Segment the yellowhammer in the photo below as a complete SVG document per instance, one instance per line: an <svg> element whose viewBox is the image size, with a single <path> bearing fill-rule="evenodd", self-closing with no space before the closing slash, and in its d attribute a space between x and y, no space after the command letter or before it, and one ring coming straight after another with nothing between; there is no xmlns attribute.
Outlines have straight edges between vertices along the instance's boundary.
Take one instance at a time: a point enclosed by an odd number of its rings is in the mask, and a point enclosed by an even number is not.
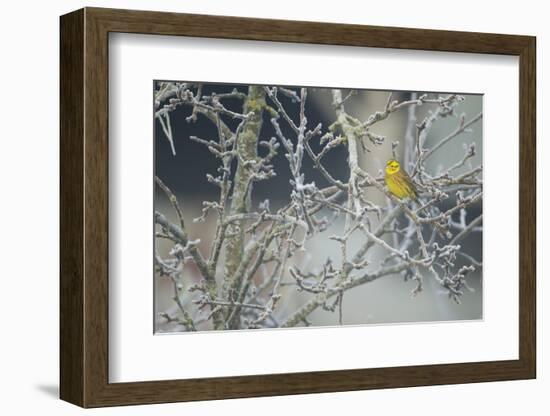
<svg viewBox="0 0 550 416"><path fill-rule="evenodd" d="M399 162L393 159L387 161L385 172L385 182L390 192L399 199L410 198L414 200L418 200L418 192L411 178L404 169L401 168Z"/></svg>

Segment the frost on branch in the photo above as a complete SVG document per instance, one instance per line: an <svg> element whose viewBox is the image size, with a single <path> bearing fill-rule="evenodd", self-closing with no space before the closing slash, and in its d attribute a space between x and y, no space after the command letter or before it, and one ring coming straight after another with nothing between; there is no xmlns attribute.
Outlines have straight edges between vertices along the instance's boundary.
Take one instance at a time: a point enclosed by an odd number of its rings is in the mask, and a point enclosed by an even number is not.
<svg viewBox="0 0 550 416"><path fill-rule="evenodd" d="M169 204L155 204L155 278L170 286L171 300L169 307L158 312L158 320L166 331L186 331L311 326L314 313L322 310L334 316L337 323L346 324L347 300L354 290L384 278L400 276L406 283L399 285L416 299L429 296L428 301L441 305L443 293L450 304L459 304L472 290L468 283L471 275L482 271L481 253L470 253L461 246L471 234L481 235L483 186L482 166L475 162L479 150L471 139L471 127L481 119L483 114L465 114L457 111L469 97L453 94L386 93L385 101L367 116L358 115L351 104L362 98L363 92L274 86L253 86L230 89L194 83L156 82L155 91L156 147L167 146L174 159L192 145L202 147L213 169L203 175L184 178L216 191L216 198L201 201L201 211L190 216L185 195L169 187L170 177L155 176L157 189ZM419 202L396 199L385 186L383 168L390 157L398 159L411 176L419 194ZM385 137L378 128L390 122L403 124L402 137ZM309 121L317 107L312 95L323 102L327 122ZM204 126L209 135L185 134L185 126ZM459 141L464 143L462 154L445 150ZM392 303L393 293L378 293ZM352 306L363 309L367 317L369 304ZM423 292L428 282L438 290Z"/></svg>

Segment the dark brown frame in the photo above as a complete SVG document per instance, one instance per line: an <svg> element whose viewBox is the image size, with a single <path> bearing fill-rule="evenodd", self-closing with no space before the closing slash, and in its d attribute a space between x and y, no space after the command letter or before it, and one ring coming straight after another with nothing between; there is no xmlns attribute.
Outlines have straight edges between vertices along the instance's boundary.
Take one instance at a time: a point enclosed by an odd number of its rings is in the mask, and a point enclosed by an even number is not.
<svg viewBox="0 0 550 416"><path fill-rule="evenodd" d="M183 14L91 8L86 8L62 16L60 22L61 94L61 147L60 340L60 395L63 400L85 407L91 407L340 391L536 378L535 271L536 259L536 150L535 145L536 111L536 38L526 36L443 31ZM324 44L511 55L519 56L520 74L520 143L520 177L519 354L518 360L297 373L128 383L108 383L108 36L109 32L118 32Z"/></svg>

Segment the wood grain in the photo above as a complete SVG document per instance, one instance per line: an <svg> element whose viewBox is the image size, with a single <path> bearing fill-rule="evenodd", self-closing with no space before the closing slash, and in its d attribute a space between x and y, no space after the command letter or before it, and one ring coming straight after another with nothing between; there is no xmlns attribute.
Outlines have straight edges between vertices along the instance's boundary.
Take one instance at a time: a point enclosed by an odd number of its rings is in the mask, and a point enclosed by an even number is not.
<svg viewBox="0 0 550 416"><path fill-rule="evenodd" d="M61 17L61 122L61 214L61 287L60 320L61 398L77 405L89 407L340 391L534 378L536 374L535 291L536 242L535 145L536 110L535 81L535 38L523 36L350 25L106 9L86 8ZM518 360L284 374L128 383L108 383L108 53L108 32L115 32L322 44L514 55L520 58L520 268L519 272L520 339Z"/></svg>
<svg viewBox="0 0 550 416"><path fill-rule="evenodd" d="M84 345L84 322L83 307L84 301L83 278L84 233L83 222L84 211L83 206L84 189L83 184L83 137L84 127L83 100L84 84L83 72L84 64L84 11L80 10L60 19L60 86L60 237L60 398L79 405L84 405L83 378L86 371L82 353Z"/></svg>

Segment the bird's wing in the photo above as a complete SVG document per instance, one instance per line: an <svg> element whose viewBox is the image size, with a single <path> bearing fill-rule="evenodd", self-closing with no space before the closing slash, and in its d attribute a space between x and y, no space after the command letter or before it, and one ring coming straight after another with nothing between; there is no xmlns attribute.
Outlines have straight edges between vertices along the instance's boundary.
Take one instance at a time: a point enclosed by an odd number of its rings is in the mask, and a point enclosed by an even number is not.
<svg viewBox="0 0 550 416"><path fill-rule="evenodd" d="M418 194L415 186L413 182L411 177L406 173L408 172L403 171L401 176L397 178L399 179L400 185L407 189L408 193L413 195L415 200L418 198Z"/></svg>

